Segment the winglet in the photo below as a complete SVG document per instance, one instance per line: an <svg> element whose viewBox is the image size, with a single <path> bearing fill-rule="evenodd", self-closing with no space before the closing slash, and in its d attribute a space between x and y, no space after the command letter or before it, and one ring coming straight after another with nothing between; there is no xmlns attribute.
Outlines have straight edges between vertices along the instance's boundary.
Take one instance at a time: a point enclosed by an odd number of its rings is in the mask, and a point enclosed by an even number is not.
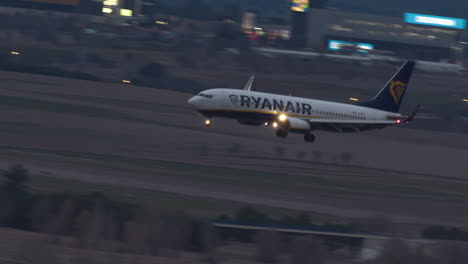
<svg viewBox="0 0 468 264"><path fill-rule="evenodd" d="M419 110L421 106L421 104L419 104L415 110L403 121L407 123L408 123L412 121L416 115Z"/></svg>
<svg viewBox="0 0 468 264"><path fill-rule="evenodd" d="M251 77L243 89L243 90L250 91L251 91L252 85L253 85L255 76L251 76Z"/></svg>

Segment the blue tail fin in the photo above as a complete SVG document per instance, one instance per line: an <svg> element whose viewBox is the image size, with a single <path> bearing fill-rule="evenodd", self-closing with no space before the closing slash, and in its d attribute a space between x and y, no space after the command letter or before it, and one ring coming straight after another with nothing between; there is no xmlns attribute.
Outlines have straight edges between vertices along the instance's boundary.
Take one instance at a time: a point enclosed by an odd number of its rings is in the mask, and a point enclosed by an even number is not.
<svg viewBox="0 0 468 264"><path fill-rule="evenodd" d="M415 61L406 61L400 69L379 93L377 96L370 101L361 103L358 103L358 105L377 109L390 112L398 112L400 108L402 102L412 74L415 65Z"/></svg>

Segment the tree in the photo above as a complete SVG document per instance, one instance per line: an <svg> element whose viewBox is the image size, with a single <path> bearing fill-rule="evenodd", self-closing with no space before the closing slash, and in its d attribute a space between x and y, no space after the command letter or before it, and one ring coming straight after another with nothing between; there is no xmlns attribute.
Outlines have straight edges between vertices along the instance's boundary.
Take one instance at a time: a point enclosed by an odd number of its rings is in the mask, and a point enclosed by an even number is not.
<svg viewBox="0 0 468 264"><path fill-rule="evenodd" d="M220 242L219 243L219 238L218 234L216 230L212 225L207 223L203 223L201 227L201 250L205 253L207 262L210 263L216 263L218 262L217 257L216 250Z"/></svg>
<svg viewBox="0 0 468 264"><path fill-rule="evenodd" d="M437 263L456 264L460 264L465 263L468 258L468 247L466 243L458 242L451 242L453 241L449 242L443 243L437 253L438 257L438 259Z"/></svg>
<svg viewBox="0 0 468 264"><path fill-rule="evenodd" d="M26 184L29 179L29 173L23 166L19 165L14 165L4 172L3 175L5 181L3 187L6 192L11 193L22 193L26 191Z"/></svg>
<svg viewBox="0 0 468 264"><path fill-rule="evenodd" d="M257 233L255 237L255 241L257 248L257 254L258 260L264 263L275 263L279 260L281 246L280 243L280 239L278 233L271 231L262 231Z"/></svg>
<svg viewBox="0 0 468 264"><path fill-rule="evenodd" d="M318 264L325 263L327 255L327 250L325 246L323 241L314 238L309 236L300 236L298 237L294 237L291 242L289 251L290 257L291 255L292 264L298 264L311 263Z"/></svg>
<svg viewBox="0 0 468 264"><path fill-rule="evenodd" d="M395 232L395 226L393 222L388 218L384 216L376 216L370 218L366 220L362 226L362 231L366 232L375 233L384 233L391 234Z"/></svg>
<svg viewBox="0 0 468 264"><path fill-rule="evenodd" d="M92 213L88 210L82 210L79 214L75 219L74 223L75 235L78 239L79 243L79 247L80 247L84 248L85 244L87 228L87 226L90 220L91 214Z"/></svg>
<svg viewBox="0 0 468 264"><path fill-rule="evenodd" d="M16 260L20 260L15 263L24 263L47 264L52 264L59 263L57 259L56 252L53 251L53 248L48 246L40 241L26 241L19 244Z"/></svg>
<svg viewBox="0 0 468 264"><path fill-rule="evenodd" d="M381 254L378 259L377 263L386 264L392 264L396 263L403 264L410 264L414 263L413 260L413 256L408 245L403 241L399 239L395 238L387 242Z"/></svg>
<svg viewBox="0 0 468 264"><path fill-rule="evenodd" d="M50 220L49 218L51 214L52 208L52 202L49 198L45 197L43 197L38 200L35 204L32 210L31 215L31 226L33 231L37 231L44 232L47 224Z"/></svg>
<svg viewBox="0 0 468 264"><path fill-rule="evenodd" d="M125 234L125 241L128 244L129 252L137 254L141 254L145 253L148 244L149 238L148 226L146 224L142 224L136 221L130 221L125 224L124 230Z"/></svg>
<svg viewBox="0 0 468 264"><path fill-rule="evenodd" d="M257 210L252 206L247 206L240 208L236 213L236 221L255 224L265 224L269 222L270 220L267 215Z"/></svg>
<svg viewBox="0 0 468 264"><path fill-rule="evenodd" d="M165 243L170 249L179 250L185 249L189 246L190 236L192 232L192 219L190 216L183 213L177 213L175 214L170 214L163 216L162 220L163 220L164 229L163 235Z"/></svg>
<svg viewBox="0 0 468 264"><path fill-rule="evenodd" d="M442 226L432 226L425 228L423 231L423 237L426 238L434 239L449 240L453 240L468 241L468 232L459 229L455 227L449 228L448 226L447 228Z"/></svg>
<svg viewBox="0 0 468 264"><path fill-rule="evenodd" d="M310 225L310 216L306 213L301 213L296 216L295 221L298 226L301 226L305 227Z"/></svg>
<svg viewBox="0 0 468 264"><path fill-rule="evenodd" d="M62 204L59 209L58 213L53 221L51 221L52 227L52 234L60 236L65 236L70 234L72 230L72 218L75 211L75 202L70 199L66 199Z"/></svg>
<svg viewBox="0 0 468 264"><path fill-rule="evenodd" d="M105 224L103 228L103 239L106 240L111 241L115 241L118 239L118 235L119 227L114 215L110 213L106 213L104 217L105 218L104 222Z"/></svg>
<svg viewBox="0 0 468 264"><path fill-rule="evenodd" d="M132 221L127 222L125 225L125 240L128 244L129 250L134 253L145 254L158 255L160 250L165 244L167 242L163 236L164 228L161 217L146 210L141 209L137 213L136 218Z"/></svg>
<svg viewBox="0 0 468 264"><path fill-rule="evenodd" d="M31 224L30 216L32 200L33 198L30 193L27 192L26 188L26 184L29 178L29 174L27 170L19 164L11 167L6 171L2 173L3 179L3 184L2 188L3 192L0 192L0 204L2 209L0 213L0 223L9 227L24 229L29 229Z"/></svg>
<svg viewBox="0 0 468 264"><path fill-rule="evenodd" d="M95 249L99 249L101 241L103 237L105 220L105 214L102 201L97 201L93 210L89 217L86 225L86 229L84 233L84 237L83 244L84 248Z"/></svg>

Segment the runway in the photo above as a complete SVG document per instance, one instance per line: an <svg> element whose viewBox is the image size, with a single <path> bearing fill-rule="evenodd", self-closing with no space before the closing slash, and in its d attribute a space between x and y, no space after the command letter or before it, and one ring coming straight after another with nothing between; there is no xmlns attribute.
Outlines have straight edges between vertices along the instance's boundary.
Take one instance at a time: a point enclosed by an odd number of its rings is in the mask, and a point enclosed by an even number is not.
<svg viewBox="0 0 468 264"><path fill-rule="evenodd" d="M381 131L349 135L317 132L317 144L304 143L299 135L284 139L276 138L271 128L242 126L231 120L215 120L212 128L205 128L200 117L186 104L190 94L116 84L91 82L14 73L0 72L0 154L2 167L19 162L37 172L45 172L53 177L162 191L192 196L212 198L313 212L348 218L357 218L378 215L385 215L402 222L440 224L467 225L468 213L465 209L468 198L467 160L468 135L433 132L403 128L389 128ZM352 158L349 163L342 161L339 156L345 152L352 153Z"/></svg>

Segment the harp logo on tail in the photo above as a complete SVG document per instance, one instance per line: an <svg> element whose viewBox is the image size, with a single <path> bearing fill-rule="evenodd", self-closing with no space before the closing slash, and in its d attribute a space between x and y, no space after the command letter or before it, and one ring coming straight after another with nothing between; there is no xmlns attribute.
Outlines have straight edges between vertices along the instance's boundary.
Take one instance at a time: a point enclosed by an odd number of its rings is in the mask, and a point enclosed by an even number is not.
<svg viewBox="0 0 468 264"><path fill-rule="evenodd" d="M396 104L398 104L407 87L407 84L400 81L392 81L389 88L391 94L394 99Z"/></svg>

